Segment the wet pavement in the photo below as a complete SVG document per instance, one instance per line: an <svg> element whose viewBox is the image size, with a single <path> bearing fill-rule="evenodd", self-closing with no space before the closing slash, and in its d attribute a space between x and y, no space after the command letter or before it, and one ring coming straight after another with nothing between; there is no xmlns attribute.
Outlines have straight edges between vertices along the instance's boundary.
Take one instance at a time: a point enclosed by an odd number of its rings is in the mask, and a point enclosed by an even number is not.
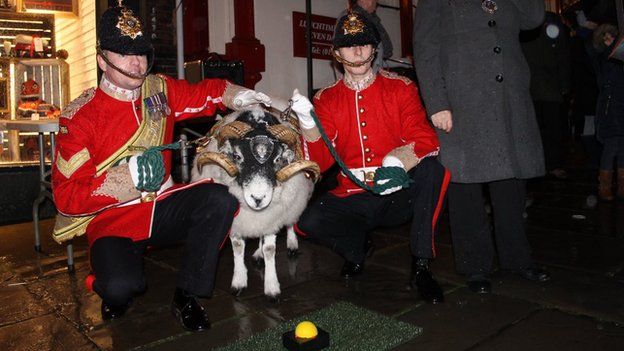
<svg viewBox="0 0 624 351"><path fill-rule="evenodd" d="M282 289L281 300L276 303L269 302L263 295L262 270L253 265L250 256L255 247L253 241L248 247L249 288L238 297L231 296L229 286L233 268L232 254L228 244L222 252L215 294L211 299L201 300L211 316L212 330L194 334L183 330L171 314L170 306L181 249L177 246L152 250L146 255L145 268L148 284L148 292L134 300L132 307L122 319L103 323L100 314L100 298L85 289L83 282L89 271L85 239L75 241L76 271L72 276L66 272L64 247L52 242L50 235L54 220L42 221L44 254L34 252L32 222L0 227L0 350L207 350L226 345L291 319L327 306L337 301L345 301L423 328L424 333L394 350L624 350L624 201L594 204L596 181L595 171L581 167L571 167L565 180L546 178L532 181L529 187L533 202L527 210L527 227L536 262L550 269L553 280L543 284L535 284L504 272L497 272L493 277L493 294L477 295L467 290L463 277L455 273L447 221L444 217L437 240L438 257L431 266L446 293L446 303L439 305L430 305L422 302L407 286L409 262L407 227L382 229L373 234L376 252L367 262L365 273L356 279L345 280L337 275L343 261L327 249L300 241L300 254L294 259L287 257L285 237L278 239L277 270Z"/></svg>

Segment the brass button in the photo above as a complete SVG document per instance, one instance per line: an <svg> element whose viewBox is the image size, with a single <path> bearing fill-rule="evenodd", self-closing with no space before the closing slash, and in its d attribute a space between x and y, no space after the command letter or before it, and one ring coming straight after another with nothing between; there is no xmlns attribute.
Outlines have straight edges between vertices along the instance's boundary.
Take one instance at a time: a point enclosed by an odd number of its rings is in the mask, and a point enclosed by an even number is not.
<svg viewBox="0 0 624 351"><path fill-rule="evenodd" d="M142 197L141 202L145 203L146 202L151 202L155 200L156 198L156 193L154 192L150 192L148 193Z"/></svg>
<svg viewBox="0 0 624 351"><path fill-rule="evenodd" d="M369 162L369 164L372 160L369 156L367 159L366 157L366 162Z"/></svg>
<svg viewBox="0 0 624 351"><path fill-rule="evenodd" d="M370 153L370 148L366 148L365 151L366 153Z"/></svg>
<svg viewBox="0 0 624 351"><path fill-rule="evenodd" d="M364 120L362 123L361 121L361 126L364 127L366 126L366 122Z"/></svg>
<svg viewBox="0 0 624 351"><path fill-rule="evenodd" d="M367 135L363 135L362 138L364 140L368 140L368 136Z"/></svg>
<svg viewBox="0 0 624 351"><path fill-rule="evenodd" d="M369 181L373 181L374 179L375 173L374 171L370 171L365 173L365 180Z"/></svg>
<svg viewBox="0 0 624 351"><path fill-rule="evenodd" d="M360 108L359 112L362 113L366 110L364 108Z"/></svg>
<svg viewBox="0 0 624 351"><path fill-rule="evenodd" d="M362 95L358 95L358 100L360 100L364 97Z"/></svg>

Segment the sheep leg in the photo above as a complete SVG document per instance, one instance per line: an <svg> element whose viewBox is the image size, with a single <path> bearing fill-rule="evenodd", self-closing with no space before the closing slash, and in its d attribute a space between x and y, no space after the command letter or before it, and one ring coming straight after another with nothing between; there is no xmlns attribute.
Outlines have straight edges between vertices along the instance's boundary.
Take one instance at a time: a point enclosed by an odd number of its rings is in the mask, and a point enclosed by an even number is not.
<svg viewBox="0 0 624 351"><path fill-rule="evenodd" d="M247 269L244 262L245 242L241 237L230 236L230 238L232 245L234 261L234 271L232 280L231 285L232 293L238 297L247 286Z"/></svg>
<svg viewBox="0 0 624 351"><path fill-rule="evenodd" d="M264 236L262 248L265 264L264 292L271 302L276 302L281 292L279 283L276 272L275 256L276 250L276 234Z"/></svg>
<svg viewBox="0 0 624 351"><path fill-rule="evenodd" d="M253 260L254 263L256 267L261 268L264 264L262 248L263 242L263 237L260 237L258 244L258 247L252 256Z"/></svg>
<svg viewBox="0 0 624 351"><path fill-rule="evenodd" d="M287 229L287 239L288 257L293 258L297 256L298 254L298 240L295 232L293 226L288 226Z"/></svg>

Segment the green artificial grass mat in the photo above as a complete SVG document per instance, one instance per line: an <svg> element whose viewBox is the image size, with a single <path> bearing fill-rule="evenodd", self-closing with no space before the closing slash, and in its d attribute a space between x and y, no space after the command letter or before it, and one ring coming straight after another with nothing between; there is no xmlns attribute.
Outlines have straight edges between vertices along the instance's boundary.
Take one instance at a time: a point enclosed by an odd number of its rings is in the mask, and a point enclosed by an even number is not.
<svg viewBox="0 0 624 351"><path fill-rule="evenodd" d="M312 322L318 327L330 333L330 347L323 350L383 351L391 349L412 339L422 333L422 328L382 315L346 302L338 302L327 307L288 321L247 338L216 350L219 351L235 351L286 350L282 345L282 333L295 329L299 322L307 320Z"/></svg>

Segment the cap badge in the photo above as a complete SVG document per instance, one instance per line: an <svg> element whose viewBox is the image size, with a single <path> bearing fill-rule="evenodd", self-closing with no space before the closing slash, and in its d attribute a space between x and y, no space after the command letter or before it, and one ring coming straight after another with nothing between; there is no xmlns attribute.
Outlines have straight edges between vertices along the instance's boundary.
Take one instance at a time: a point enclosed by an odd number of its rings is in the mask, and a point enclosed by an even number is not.
<svg viewBox="0 0 624 351"><path fill-rule="evenodd" d="M358 33L362 33L364 30L364 25L363 21L359 19L357 15L355 13L352 13L348 14L347 19L343 22L343 26L344 34L347 35L354 35Z"/></svg>
<svg viewBox="0 0 624 351"><path fill-rule="evenodd" d="M132 10L124 8L120 11L122 15L118 17L118 22L116 27L120 30L122 35L130 37L134 40L137 36L142 35L142 30L140 21L134 16Z"/></svg>

